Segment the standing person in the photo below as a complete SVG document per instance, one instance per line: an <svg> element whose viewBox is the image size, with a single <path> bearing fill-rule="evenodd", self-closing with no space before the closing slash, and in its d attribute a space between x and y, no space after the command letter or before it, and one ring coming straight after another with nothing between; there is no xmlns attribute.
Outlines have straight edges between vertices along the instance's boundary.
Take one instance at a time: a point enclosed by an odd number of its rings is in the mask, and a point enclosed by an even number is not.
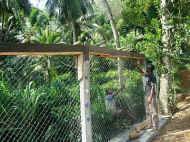
<svg viewBox="0 0 190 142"><path fill-rule="evenodd" d="M145 102L146 116L146 120L148 124L148 128L158 129L158 119L157 106L157 102L156 85L156 77L155 77L153 72L154 70L154 66L152 64L148 64L146 67L145 73L144 71L143 71L139 68L141 72L143 75L143 82L145 94Z"/></svg>
<svg viewBox="0 0 190 142"><path fill-rule="evenodd" d="M106 111L113 113L112 114L113 116L116 112L116 108L115 95L113 91L112 90L108 90L107 92L107 96L105 98Z"/></svg>

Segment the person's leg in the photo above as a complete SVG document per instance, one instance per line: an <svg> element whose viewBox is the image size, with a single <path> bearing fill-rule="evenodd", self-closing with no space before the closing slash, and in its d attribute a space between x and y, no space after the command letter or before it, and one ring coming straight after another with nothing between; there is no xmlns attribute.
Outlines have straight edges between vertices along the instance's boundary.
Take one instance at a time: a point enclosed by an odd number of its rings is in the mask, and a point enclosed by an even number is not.
<svg viewBox="0 0 190 142"><path fill-rule="evenodd" d="M156 97L157 96L153 97L152 102L152 106L151 104L152 110L152 124L154 129L158 129L158 124L159 122L157 110L157 102Z"/></svg>
<svg viewBox="0 0 190 142"><path fill-rule="evenodd" d="M150 126L152 129L153 125L153 119L152 118L153 114L152 103L150 103L149 106L150 119Z"/></svg>
<svg viewBox="0 0 190 142"><path fill-rule="evenodd" d="M145 106L146 116L146 120L147 128L151 128L152 126L151 112L150 109L150 104L148 104L148 97L146 94L145 99Z"/></svg>
<svg viewBox="0 0 190 142"><path fill-rule="evenodd" d="M148 119L148 115L149 109L148 107L147 96L144 97L144 103L145 111L145 115L146 121Z"/></svg>

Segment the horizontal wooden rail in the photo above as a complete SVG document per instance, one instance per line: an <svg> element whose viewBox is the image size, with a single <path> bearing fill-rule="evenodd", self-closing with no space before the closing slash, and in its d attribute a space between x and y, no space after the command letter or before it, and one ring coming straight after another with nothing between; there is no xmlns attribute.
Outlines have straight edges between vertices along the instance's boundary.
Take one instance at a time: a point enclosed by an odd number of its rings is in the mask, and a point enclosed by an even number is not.
<svg viewBox="0 0 190 142"><path fill-rule="evenodd" d="M91 55L95 55L105 57L114 57L127 58L140 59L144 59L144 55L135 53L135 52L122 51L114 49L102 47L91 47L89 48L90 52Z"/></svg>
<svg viewBox="0 0 190 142"><path fill-rule="evenodd" d="M76 46L72 46L61 44L0 44L0 55L79 55L83 53L83 47L78 45Z"/></svg>
<svg viewBox="0 0 190 142"><path fill-rule="evenodd" d="M56 44L8 44L10 43L2 44L1 42L0 47L0 56L5 55L77 55L77 56L84 53L86 50L90 52L90 55L95 55L105 57L117 57L126 58L143 59L144 57L143 55L132 52L123 51L119 51L119 50L102 47L89 46L75 45Z"/></svg>

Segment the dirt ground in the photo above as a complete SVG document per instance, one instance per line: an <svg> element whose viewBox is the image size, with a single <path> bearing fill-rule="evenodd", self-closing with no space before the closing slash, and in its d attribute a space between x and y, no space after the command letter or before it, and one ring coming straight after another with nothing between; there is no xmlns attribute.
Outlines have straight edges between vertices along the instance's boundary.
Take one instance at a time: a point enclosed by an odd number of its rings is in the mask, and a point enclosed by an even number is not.
<svg viewBox="0 0 190 142"><path fill-rule="evenodd" d="M156 138L153 142L190 142L190 95L187 96L189 97L185 97L184 100L180 101L177 105L177 106L179 109L179 111L175 114L174 115L170 121L164 128L161 132L159 136L157 137Z"/></svg>

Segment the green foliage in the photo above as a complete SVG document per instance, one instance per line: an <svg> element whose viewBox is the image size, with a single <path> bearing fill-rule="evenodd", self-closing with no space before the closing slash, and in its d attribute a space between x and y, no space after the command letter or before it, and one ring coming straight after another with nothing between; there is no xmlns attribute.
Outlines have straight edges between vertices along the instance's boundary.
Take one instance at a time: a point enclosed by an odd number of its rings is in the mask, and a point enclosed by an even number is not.
<svg viewBox="0 0 190 142"><path fill-rule="evenodd" d="M46 142L53 141L81 141L80 130L80 106L79 83L76 78L76 67L74 67L74 59L70 57L58 57L54 58L47 56L48 57L27 58L19 56L17 57L1 57L0 84L0 113L3 117L0 123L0 136L11 140L11 136L17 140L28 141L42 141ZM91 44L111 48L115 47L112 32L109 21L105 16L104 13L100 13L90 1L80 0L47 0L47 7L49 14L36 8L31 8L27 0L0 0L0 42L17 42L51 44L63 43L72 44L77 41L81 44ZM171 59L172 68L169 72L172 77L172 81L169 99L169 104L174 112L176 103L175 94L183 91L180 87L180 80L178 72L182 69L189 69L190 41L189 11L190 7L188 0L175 0L168 2L169 8L168 10L171 16L169 23L173 25L174 35L171 52L165 51L161 42L162 36L162 31L159 14L162 12L159 7L161 1L157 0L122 0L121 16L119 10L114 13L116 23L119 33L122 50L136 52L144 54L146 58L152 61L156 68L158 79L160 74L166 72L166 68L161 59L166 55ZM125 87L122 91L118 89L118 79L117 64L116 60L96 57L91 59L91 68L90 72L91 78L91 91L93 134L95 141L108 141L111 136L117 129L123 122L127 125L132 124L127 117L115 119L110 113L106 111L105 100L108 89L119 95L115 97L117 104L123 108L125 107L132 112L139 121L144 117L143 93L142 86L141 77L137 72L133 71L133 64L134 60L125 61L124 65ZM112 8L117 8L121 5L112 5L115 1L110 3ZM72 42L75 36L76 41Z"/></svg>
<svg viewBox="0 0 190 142"><path fill-rule="evenodd" d="M37 141L58 141L62 140L69 141L75 139L80 139L80 135L78 135L80 129L72 130L72 127L79 127L80 105L78 91L79 93L79 88L77 84L65 84L65 82L68 78L72 79L72 76L68 74L65 74L52 82L50 89L47 85L36 88L33 88L32 83L24 89L19 89L14 91L10 93L8 88L4 82L1 82L0 87L1 92L0 96L1 106L1 113L4 117L0 120L3 125L1 125L1 135L9 139L9 137L6 137L7 132L12 137L18 133L16 139L18 140L20 139L28 141L34 141L31 139L35 139ZM31 133L29 137L25 137L25 130ZM67 131L61 131L61 128L64 128L67 127ZM67 124L72 122L72 126L70 128ZM12 126L7 129L8 122ZM39 131L35 132L35 130L40 130L43 129L43 131ZM12 113L16 116L11 117ZM61 136L68 136L65 138L59 136ZM39 124L33 123L37 121ZM74 89L69 89L72 87ZM27 126L30 124L30 127Z"/></svg>
<svg viewBox="0 0 190 142"><path fill-rule="evenodd" d="M108 94L107 95L107 91L113 91L116 96L114 98L116 102L118 110L129 110L130 113L135 116L139 122L144 118L144 94L142 89L142 85L141 76L138 72L130 71L124 69L123 75L125 79L125 88L121 91L119 90L118 81L117 68L115 60L110 59L98 58L91 58L91 93L92 111L93 135L94 139L98 141L106 141L110 139L113 135L129 127L133 123L130 118L128 113L124 111L116 117L111 113L106 110L105 98Z"/></svg>
<svg viewBox="0 0 190 142"><path fill-rule="evenodd" d="M54 16L52 15L56 16L59 21L63 24L68 26L72 32L72 36L73 42L71 43L75 43L77 41L81 31L80 29L81 27L79 22L77 21L81 18L84 17L85 20L85 16L91 13L92 11L91 5L89 1L79 0L66 0L62 1L56 0L48 0L46 3L47 8L50 14L50 15Z"/></svg>
<svg viewBox="0 0 190 142"><path fill-rule="evenodd" d="M46 28L42 30L41 28L38 33L36 33L38 34L34 36L33 41L39 43L53 44L54 43L60 43L62 39L61 40L62 35L61 32L54 31L48 27L46 27Z"/></svg>
<svg viewBox="0 0 190 142"><path fill-rule="evenodd" d="M52 67L56 75L51 80L51 82L47 81L50 76L44 72L47 70L46 65L47 58L35 58L13 57L8 57L3 60L6 67L2 67L1 73L0 92L1 93L0 98L1 105L0 112L4 116L2 120L3 126L2 124L0 135L5 139L11 139L11 137L17 140L34 141L58 141L62 140L67 141L81 141L80 130L80 107L79 84L76 78L75 69L71 68L68 72L68 65L60 64L63 62L72 65L74 60L68 57L58 57L50 58ZM91 106L93 134L95 141L100 141L98 140L106 141L110 139L116 130L120 130L121 125L125 125L125 128L132 123L125 117L115 119L111 113L106 111L105 101L105 97L107 94L107 90L112 89L118 92L117 74L117 70L115 70L116 64L113 59L101 59L97 60L92 60L94 61L91 79ZM123 98L121 99L116 98L121 107L121 100L123 103L123 107L131 104L130 110L133 110L139 119L143 117L142 104L133 102L142 102L142 93L138 93L137 89L141 85L137 83L140 77L136 72L125 72L125 76L130 79L126 83L128 89L124 91ZM22 63L22 68L17 69ZM10 123L10 127L5 127ZM19 75L19 81L15 81L17 80ZM10 116L14 113L14 117ZM25 75L30 74L29 77ZM35 131L40 130L42 131Z"/></svg>
<svg viewBox="0 0 190 142"><path fill-rule="evenodd" d="M131 31L132 30L138 31L139 32L143 34L146 32L144 31L147 26L148 28L151 21L151 20L158 17L158 4L156 1L148 0L142 1L138 1L124 0L123 3L122 15L120 20L119 21L118 27L122 34L125 35Z"/></svg>
<svg viewBox="0 0 190 142"><path fill-rule="evenodd" d="M44 28L44 26L45 26L49 23L49 19L47 15L46 15L41 11L38 9L34 8L33 7L29 16L29 20L32 26L41 27L39 28Z"/></svg>
<svg viewBox="0 0 190 142"><path fill-rule="evenodd" d="M30 10L30 4L28 0L1 0L0 3L0 21L1 25L0 30L0 42L8 42L12 41L13 42L17 41L15 36L19 33L18 32L22 30L22 24L25 22L24 17L24 16L29 14Z"/></svg>
<svg viewBox="0 0 190 142"><path fill-rule="evenodd" d="M49 0L48 0L46 4L48 9L50 13L50 14L59 16L59 18L63 23L68 22L74 21L76 20L82 15L87 13L87 9L90 8L85 6L86 5L90 6L88 2L89 1L77 0L71 0L73 1L66 0L62 2L61 2L58 0L53 0L55 1ZM59 9L59 12L56 10Z"/></svg>

